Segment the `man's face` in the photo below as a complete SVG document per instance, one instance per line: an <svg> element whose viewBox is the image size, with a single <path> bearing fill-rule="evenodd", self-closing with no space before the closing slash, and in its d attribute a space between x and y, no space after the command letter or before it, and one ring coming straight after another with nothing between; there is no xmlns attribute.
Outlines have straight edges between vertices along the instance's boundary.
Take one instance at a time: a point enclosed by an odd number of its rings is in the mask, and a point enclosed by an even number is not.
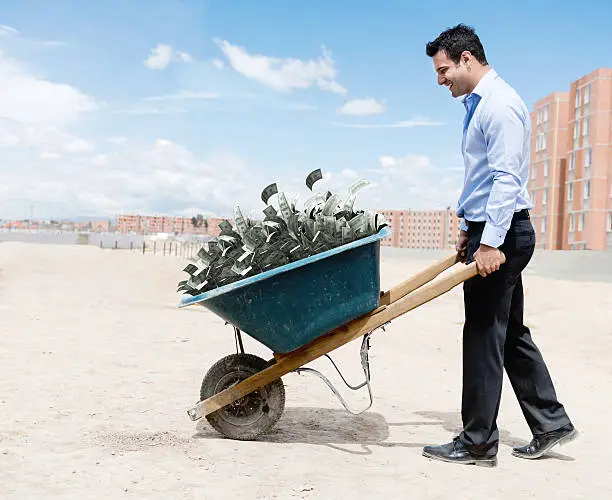
<svg viewBox="0 0 612 500"><path fill-rule="evenodd" d="M458 64L455 64L444 51L439 51L433 58L434 68L437 74L438 84L448 87L453 97L457 97L469 93L470 81L468 74L466 62L463 55ZM466 55L467 59L471 56Z"/></svg>

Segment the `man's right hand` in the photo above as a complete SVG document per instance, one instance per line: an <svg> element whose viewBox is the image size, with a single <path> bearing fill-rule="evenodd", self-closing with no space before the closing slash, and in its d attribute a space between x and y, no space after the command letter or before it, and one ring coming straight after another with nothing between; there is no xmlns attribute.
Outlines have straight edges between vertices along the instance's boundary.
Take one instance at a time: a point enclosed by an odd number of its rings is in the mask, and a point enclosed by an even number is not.
<svg viewBox="0 0 612 500"><path fill-rule="evenodd" d="M467 256L467 252L468 236L467 231L461 230L458 238L456 244L456 249L458 256L458 260L461 262L465 262Z"/></svg>

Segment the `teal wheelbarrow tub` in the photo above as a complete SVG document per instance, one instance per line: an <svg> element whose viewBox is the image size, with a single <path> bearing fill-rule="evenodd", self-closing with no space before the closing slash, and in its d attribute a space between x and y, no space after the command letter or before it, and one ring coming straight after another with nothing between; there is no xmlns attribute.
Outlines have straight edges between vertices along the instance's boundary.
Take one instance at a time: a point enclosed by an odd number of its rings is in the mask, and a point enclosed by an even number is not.
<svg viewBox="0 0 612 500"><path fill-rule="evenodd" d="M197 304L208 309L230 324L247 334L278 354L291 352L336 328L377 308L380 296L380 241L392 232L385 226L378 233L332 249L195 296L185 297L178 306L183 307Z"/></svg>

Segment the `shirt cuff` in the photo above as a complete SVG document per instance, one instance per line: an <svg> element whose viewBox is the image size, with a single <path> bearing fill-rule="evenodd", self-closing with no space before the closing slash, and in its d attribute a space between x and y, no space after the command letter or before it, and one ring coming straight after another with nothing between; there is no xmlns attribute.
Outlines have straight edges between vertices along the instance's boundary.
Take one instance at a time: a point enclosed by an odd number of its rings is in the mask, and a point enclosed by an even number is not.
<svg viewBox="0 0 612 500"><path fill-rule="evenodd" d="M487 222L484 227L480 242L491 247L497 248L504 243L507 231L500 227L495 226L489 222Z"/></svg>
<svg viewBox="0 0 612 500"><path fill-rule="evenodd" d="M460 229L464 231L467 231L468 229L468 227L464 219L462 219L460 223Z"/></svg>

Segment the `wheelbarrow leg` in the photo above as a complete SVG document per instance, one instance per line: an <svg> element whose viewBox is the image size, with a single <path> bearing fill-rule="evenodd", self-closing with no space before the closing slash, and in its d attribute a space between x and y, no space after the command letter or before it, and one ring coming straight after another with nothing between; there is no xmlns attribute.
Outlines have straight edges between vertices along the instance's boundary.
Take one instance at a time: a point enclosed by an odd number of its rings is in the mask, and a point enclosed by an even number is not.
<svg viewBox="0 0 612 500"><path fill-rule="evenodd" d="M348 323L296 350L286 354L275 355L276 361L272 365L229 388L225 389L211 397L198 403L187 412L191 420L196 420L209 414L225 406L265 385L337 348L374 330L409 311L426 303L447 292L456 286L477 274L476 262L467 265L459 264L457 270L442 278L429 284L402 298Z"/></svg>

